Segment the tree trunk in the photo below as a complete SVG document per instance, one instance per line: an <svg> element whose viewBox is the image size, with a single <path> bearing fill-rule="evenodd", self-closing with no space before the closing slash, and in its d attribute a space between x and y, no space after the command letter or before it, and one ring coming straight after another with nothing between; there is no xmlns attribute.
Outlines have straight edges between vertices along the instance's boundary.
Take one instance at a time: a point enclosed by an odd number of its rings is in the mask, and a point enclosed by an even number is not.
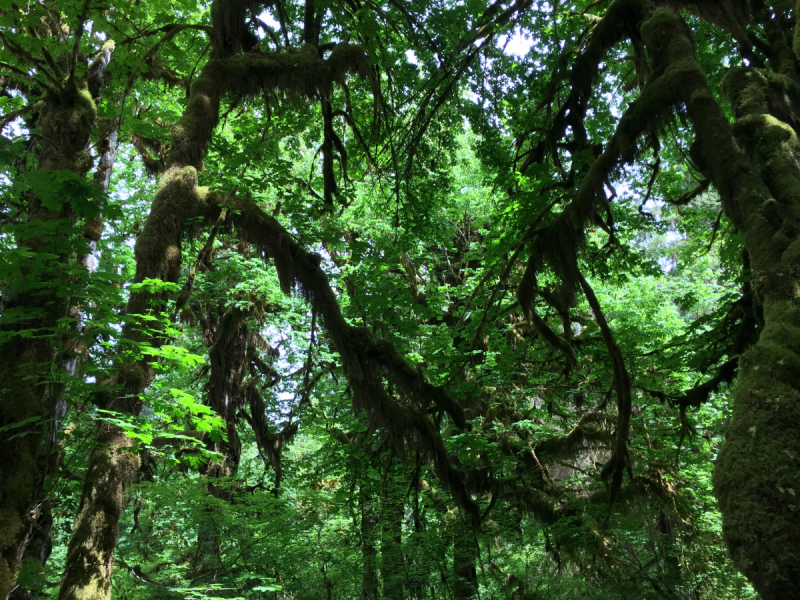
<svg viewBox="0 0 800 600"><path fill-rule="evenodd" d="M21 272L19 280L10 282L9 288L20 290L17 294L11 292L3 313L11 314L15 308L25 312L25 318L3 327L1 333L9 338L0 348L0 427L21 423L26 423L5 433L0 438L0 540L0 597L4 597L13 586L24 549L21 545L29 524L36 520L37 488L41 480L40 453L46 430L45 420L52 415L56 399L51 395L53 379L50 365L57 357L57 336L55 330L59 319L67 316L68 299L60 291L66 288L62 266L71 254L72 242L56 228L53 233L19 241L36 254L48 254L54 257L43 260L45 271L34 273ZM86 152L95 118L95 105L84 84L72 80L63 88L48 95L38 120L42 142L39 152L39 173L65 169L84 177L91 166L91 156ZM67 201L57 210L43 206L40 200L31 193L27 219L28 224L41 223L73 222L73 207ZM32 338L19 336L22 329L31 330L36 334ZM44 283L43 288L30 285L32 281Z"/></svg>
<svg viewBox="0 0 800 600"><path fill-rule="evenodd" d="M684 103L697 135L691 151L694 160L719 191L724 210L741 232L751 262L754 290L763 304L764 323L759 341L740 358L731 427L714 469L714 485L723 519L723 532L735 563L765 600L800 599L800 507L800 406L800 241L797 234L800 221L800 176L795 107L800 105L800 89L795 78L795 57L776 56L773 66L781 75L754 68L733 69L726 78L724 90L733 107L736 121L733 128L713 96L695 56L691 33L677 13L665 8L656 8L644 19L640 31L658 69L647 85L661 92L660 102Z"/></svg>
<svg viewBox="0 0 800 600"><path fill-rule="evenodd" d="M477 594L478 588L476 562L477 564L477 544L473 527L469 516L460 513L455 524L455 529L453 545L453 594L456 599L474 598Z"/></svg>
<svg viewBox="0 0 800 600"><path fill-rule="evenodd" d="M192 85L189 101L184 113L171 129L172 143L168 159L169 167L162 177L149 214L135 246L136 270L134 284L148 279L176 282L181 272L181 240L186 220L203 214L206 193L197 186L197 170L201 168L206 145L217 122L221 89L212 69L205 68ZM82 494L81 504L70 541L59 600L107 600L110 595L110 573L117 536L116 530L128 490L136 475L138 457L128 453L132 443L119 429L112 427L100 432L90 459L89 470ZM120 364L114 377L100 384L96 403L102 408L136 416L142 408L138 397L152 381L154 374L146 359L133 360L125 358ZM127 315L146 314L165 303L164 293L143 290L131 293L127 308ZM130 317L123 328L122 339L159 345L159 340L141 332L134 317ZM88 561L82 559L91 553L98 560Z"/></svg>
<svg viewBox="0 0 800 600"><path fill-rule="evenodd" d="M130 451L133 445L132 440L121 429L114 427L104 427L96 437L96 445L91 453L80 505L73 525L59 599L93 600L110 597L111 574L117 538L117 525L124 506L127 493L138 472L139 464L139 455Z"/></svg>
<svg viewBox="0 0 800 600"><path fill-rule="evenodd" d="M404 506L403 496L404 488L402 481L395 472L393 456L392 454L387 470L383 496L381 520L381 575L383 582L383 597L390 599L404 599L404 585L405 577L403 565L402 542L402 526Z"/></svg>
<svg viewBox="0 0 800 600"><path fill-rule="evenodd" d="M797 103L800 93L795 82L758 69L738 69L727 76L727 91L736 115L734 133L750 164L736 197L736 209L741 215L739 223L753 267L753 285L763 304L764 325L758 342L740 358L737 384L733 400L733 419L714 471L714 484L723 518L723 532L734 561L766 600L800 599L800 241L797 236L800 219L800 170L797 135L788 122L797 123L800 115L786 105L791 92Z"/></svg>
<svg viewBox="0 0 800 600"><path fill-rule="evenodd" d="M379 583L377 569L377 560L376 535L377 521L375 517L369 492L362 486L360 493L361 520L360 524L362 553L364 569L362 584L363 590L363 597L367 600L377 600L379 593Z"/></svg>
<svg viewBox="0 0 800 600"><path fill-rule="evenodd" d="M210 367L210 377L208 387L208 404L226 424L226 438L215 442L209 441L210 449L221 454L223 458L208 464L204 483L210 496L219 500L230 501L241 452L241 443L236 429L237 413L244 401L242 385L250 357L248 350L249 334L246 319L251 312L232 307L219 319L211 308L201 320L204 340L209 347ZM195 558L193 582L212 582L220 565L219 549L221 536L218 515L222 507L213 502L205 510L198 532L198 551Z"/></svg>

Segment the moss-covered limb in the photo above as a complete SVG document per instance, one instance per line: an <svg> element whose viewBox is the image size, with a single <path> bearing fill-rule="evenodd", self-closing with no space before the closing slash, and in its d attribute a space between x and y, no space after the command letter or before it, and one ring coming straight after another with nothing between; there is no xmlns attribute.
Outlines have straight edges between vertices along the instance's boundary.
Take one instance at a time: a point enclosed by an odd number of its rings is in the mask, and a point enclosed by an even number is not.
<svg viewBox="0 0 800 600"><path fill-rule="evenodd" d="M174 282L178 278L181 261L181 238L187 218L204 215L208 206L205 190L197 187L197 170L202 168L203 155L219 118L220 97L225 93L244 95L257 94L274 87L290 90L299 95L313 96L319 91L326 91L347 72L367 72L366 60L360 47L340 43L326 60L321 59L317 50L311 46L295 53L231 55L230 47L207 63L191 87L189 101L183 114L171 129L171 145L167 158L167 168L162 177L149 215L135 247L136 266L135 283L150 279ZM137 397L153 379L153 369L145 362L125 361L113 379L118 391L99 393L96 401L105 408L135 414L140 408ZM112 503L108 495L124 496L125 480L119 479L123 488L110 488L87 480L82 501L89 507L94 503ZM127 315L145 314L164 299L158 294L142 291L130 294ZM108 588L98 588L91 578L65 582L61 593L71 595L106 593ZM104 547L107 540L72 537L69 552L80 552L83 546ZM122 334L129 340L144 341L143 335L137 331L135 316L126 321ZM324 279L328 296L326 306L336 306L336 326L345 325L332 292ZM399 434L410 408L391 412L398 419L392 420ZM379 386L372 381L359 396L365 402ZM294 285L293 273L284 270L281 274L285 285ZM88 536L108 536L108 529L93 529L84 533ZM381 385L384 406L392 407L392 402ZM313 264L313 259L305 253L301 261L305 267ZM447 459L440 439L437 453ZM213 12L226 3L216 3ZM310 287L309 294L315 294L318 290ZM281 227L281 235L290 239ZM234 18L233 13L221 19ZM428 422L426 431L433 429ZM85 586L81 592L81 580Z"/></svg>
<svg viewBox="0 0 800 600"><path fill-rule="evenodd" d="M96 441L97 446L90 458L90 470L83 488L79 518L84 520L87 525L73 531L68 548L67 570L60 592L60 599L107 599L110 593L109 580L114 547L116 543L116 528L128 489L134 478L139 459L124 460L132 441L124 434L112 428L107 432L99 430ZM174 166L166 171L160 182L149 214L135 248L137 265L134 279L136 283L151 279L173 282L178 278L181 260L181 238L187 219L203 215L206 208L206 191L197 187L197 172L193 166ZM148 362L125 358L114 375L95 396L95 403L105 409L136 415L141 409L139 395L152 381L155 373ZM139 332L135 315L146 314L164 302L163 295L146 291L131 292L127 308L128 319L123 328L123 337L135 341L148 341L156 346L160 342ZM99 558L90 563L80 558L95 554ZM103 469L109 469L107 477L99 476Z"/></svg>
<svg viewBox="0 0 800 600"><path fill-rule="evenodd" d="M680 89L676 82L695 74L692 64L670 58L661 53L655 53L650 76L640 95L628 108L619 122L614 135L601 155L595 159L581 181L574 200L548 226L528 233L532 239L531 252L525 275L518 289L518 295L523 308L531 306L535 295L535 272L546 262L562 281L560 288L562 295L567 298L577 285L577 254L584 237L584 226L599 210L604 210L608 203L605 188L606 182L621 160L632 162L640 152L635 143L640 137L655 126L681 100ZM550 343L557 347L563 346L555 337Z"/></svg>
<svg viewBox="0 0 800 600"><path fill-rule="evenodd" d="M535 307L536 295L539 293L536 276L539 258L533 254L528 263L527 268L518 287L517 294L519 303L527 319L539 334L546 340L549 345L563 354L567 362L567 371L577 366L577 361L572 347L567 339L555 333L538 314Z"/></svg>
<svg viewBox="0 0 800 600"><path fill-rule="evenodd" d="M731 69L723 80L722 89L726 99L730 102L737 120L750 116L770 115L792 127L796 133L800 131L800 120L796 108L800 103L800 85L792 78L765 69L740 67ZM745 128L745 134L753 128ZM746 141L745 146L751 143Z"/></svg>
<svg viewBox="0 0 800 600"><path fill-rule="evenodd" d="M112 429L110 433L98 432L97 447L91 456L98 471L104 468L111 469L107 478L92 475L91 467L82 492L81 511L87 526L74 530L68 548L68 570L62 583L60 596L63 600L75 598L106 599L110 593L108 582L116 537L116 528L127 490L134 477L130 472L136 465L119 459L131 443L130 439ZM187 219L203 214L205 203L205 191L197 187L197 172L194 166L177 164L173 162L161 178L150 212L135 247L136 267L134 282L139 283L147 279L175 282L179 276L181 260L181 238ZM113 376L95 396L95 403L105 409L136 415L141 409L139 395L153 379L154 371L147 362L125 358ZM163 295L146 291L131 292L127 308L127 315L146 314L164 302ZM136 316L129 316L123 328L123 336L128 340L160 343L139 331ZM207 102L199 98L195 89L184 116L197 116L198 112L207 115ZM91 566L79 567L69 557L79 558L93 553L107 555L108 562L92 561ZM197 161L202 159L203 147L198 150ZM95 521L103 522L101 527L92 526ZM206 133L210 139L212 124Z"/></svg>
<svg viewBox="0 0 800 600"><path fill-rule="evenodd" d="M798 400L800 387L800 311L794 302L765 300L766 325L758 344L742 357L739 367L737 388L734 397L734 417L724 445L717 460L713 482L723 517L723 530L734 561L764 598L797 598L796 582L800 581L800 527L797 516L798 505L795 494L800 488L800 404Z"/></svg>
<svg viewBox="0 0 800 600"><path fill-rule="evenodd" d="M613 440L602 425L604 420L596 413L586 413L579 421L572 430L563 435L551 437L536 443L536 449L544 461L548 457L561 457L570 456L585 449L587 444L592 444L596 443L605 445Z"/></svg>
<svg viewBox="0 0 800 600"><path fill-rule="evenodd" d="M291 50L278 53L247 53L209 61L191 87L189 102L183 114L173 127L171 133L171 145L167 162L168 166L193 166L200 169L207 144L210 140L219 117L220 97L226 93L236 96L258 96L267 90L276 89L286 90L296 97L314 97L319 93L324 97L329 96L332 84L341 80L348 73L357 73L364 77L370 77L370 72L365 53L360 46L341 43L334 48L327 59L322 59L317 47L307 45L298 51Z"/></svg>
<svg viewBox="0 0 800 600"><path fill-rule="evenodd" d="M117 524L126 502L126 496L137 475L139 467L138 453L131 451L132 441L122 430L112 426L98 435L96 445L91 454L81 502L74 523L58 600L105 600L110 596L111 574L117 537Z"/></svg>
<svg viewBox="0 0 800 600"><path fill-rule="evenodd" d="M752 50L754 45L753 37L746 28L753 23L751 7L746 0L735 0L731 1L723 0L668 0L664 2L657 2L680 12L687 12L698 17L704 21L712 24L729 33L737 43L746 58L751 58L761 62L761 58L753 54Z"/></svg>
<svg viewBox="0 0 800 600"><path fill-rule="evenodd" d="M795 107L800 106L800 87L791 78L755 69L734 69L726 76L723 89L732 104L737 119L734 126L733 133L740 147L744 149L751 169L758 174L768 193L755 208L760 210L757 218L762 222L758 225L774 244L774 249L776 253L788 247L798 234L797 216L800 212L800 166L797 159L800 147L796 133L800 130L800 115ZM754 261L756 270L760 265L768 266Z"/></svg>
<svg viewBox="0 0 800 600"><path fill-rule="evenodd" d="M244 410L240 413L248 422L254 432L259 450L264 454L275 472L275 492L280 488L282 477L281 456L283 449L291 440L298 431L298 422L288 423L279 433L273 433L267 423L263 397L257 388L255 378L250 378L243 383L243 397L250 409L250 417ZM342 432L343 439L349 443L349 438Z"/></svg>
<svg viewBox="0 0 800 600"><path fill-rule="evenodd" d="M376 368L386 370L385 377L422 410L440 409L446 411L461 430L466 426L462 410L449 397L444 390L427 382L419 370L410 365L387 341L378 339L365 330L349 325L341 313L338 302L326 275L319 265L319 257L303 249L277 220L249 202L240 198L219 196L219 200L238 211L230 217L242 238L259 247L275 262L282 288L287 293L296 286L311 303L331 335L346 368L350 369L350 378L366 385L374 385L376 381L368 381Z"/></svg>
<svg viewBox="0 0 800 600"><path fill-rule="evenodd" d="M767 104L768 95L756 85L759 77L740 74L727 83L734 110L744 118L746 128L751 118L762 124L743 138L754 140L746 155L740 148L731 126L708 87L702 70L696 61L690 35L679 17L667 9L656 9L641 26L646 43L653 53L661 54L667 61L685 64L685 75L674 83L695 127L695 154L703 159L703 168L720 193L725 211L742 233L755 275L755 290L764 303L764 326L759 340L739 361L737 388L734 395L732 425L716 464L713 480L723 518L723 531L734 561L765 599L797 598L800 575L800 521L792 492L800 489L800 334L800 306L798 302L800 246L796 236L785 230L783 218L775 218L775 209L786 210L768 187L767 164L758 165L758 154L776 150L756 147L771 123L757 114Z"/></svg>
<svg viewBox="0 0 800 600"><path fill-rule="evenodd" d="M760 22L766 35L769 51L769 64L774 71L797 80L797 60L791 47L785 28L787 21L783 9L777 4L770 5L766 3L759 2L754 3L756 20Z"/></svg>
<svg viewBox="0 0 800 600"><path fill-rule="evenodd" d="M338 352L347 375L356 410L367 410L372 425L384 428L399 453L405 452L405 443L417 448L431 458L443 484L449 487L460 506L479 519L477 507L471 498L460 475L452 466L440 435L428 416L431 411L445 411L460 430L466 427L463 411L443 390L427 382L420 371L407 363L388 342L378 340L367 331L351 326L344 318L327 276L319 264L320 258L302 248L277 220L246 200L223 194L209 194L209 205L215 201L235 210L231 217L241 239L252 244L274 261L282 289L288 294L295 286L311 304L328 332ZM388 380L409 403L401 404L386 391L383 380Z"/></svg>

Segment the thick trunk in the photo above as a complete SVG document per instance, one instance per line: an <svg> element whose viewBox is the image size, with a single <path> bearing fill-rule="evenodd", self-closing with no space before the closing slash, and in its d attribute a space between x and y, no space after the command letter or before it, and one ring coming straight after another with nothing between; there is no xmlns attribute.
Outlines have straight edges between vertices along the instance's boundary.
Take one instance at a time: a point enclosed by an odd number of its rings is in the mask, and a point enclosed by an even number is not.
<svg viewBox="0 0 800 600"><path fill-rule="evenodd" d="M10 337L0 349L0 427L25 422L20 428L11 429L0 437L0 537L0 597L4 597L13 586L24 549L21 545L29 527L36 519L37 490L41 481L40 455L45 434L45 422L55 408L55 399L51 397L52 374L50 364L56 359L57 339L55 328L59 319L67 315L68 300L58 290L65 289L62 266L71 254L71 241L55 228L54 233L19 241L32 252L52 256L42 261L45 271L32 274L22 271L19 280L10 282L9 289L21 291L8 294L4 314L12 314L14 308L25 312L25 318L2 328L2 335ZM39 123L41 138L49 141L42 144L39 153L39 172L67 169L83 177L91 165L91 158L86 150L95 118L95 105L86 88L72 81L66 89L49 94L40 112ZM72 207L67 202L58 210L49 210L34 195L28 205L28 223L55 223L73 218ZM17 335L22 329L33 330L36 335L31 338ZM39 288L30 284L34 279L46 285Z"/></svg>
<svg viewBox="0 0 800 600"><path fill-rule="evenodd" d="M714 485L723 519L723 532L734 561L765 600L800 599L800 503L796 499L800 489L800 243L797 236L800 219L800 171L796 131L789 123L797 123L794 107L800 105L800 89L793 78L758 69L736 69L726 77L725 91L734 109L736 124L732 127L707 85L705 74L696 60L691 33L678 15L665 7L652 11L642 23L642 36L658 67L648 85L661 93L661 101L685 104L697 135L691 154L718 190L726 213L741 232L752 265L754 288L763 305L764 325L758 342L740 358L731 427L714 469Z"/></svg>
<svg viewBox="0 0 800 600"><path fill-rule="evenodd" d="M197 187L197 169L201 167L206 144L210 138L218 118L220 92L218 83L208 70L204 70L192 86L189 102L184 113L171 130L172 145L169 157L169 167L162 177L149 215L135 246L136 268L134 284L151 278L173 283L179 278L181 262L181 239L187 219L203 213L205 192ZM107 600L110 596L110 574L117 537L117 527L127 493L136 476L138 458L128 452L132 441L112 426L108 431L101 430L90 458L89 470L83 490L80 508L68 549L67 562L59 596L59 600ZM119 366L113 379L104 383L97 395L97 404L105 409L135 415L142 409L138 395L152 382L154 372L145 359L134 361L126 358ZM164 302L163 294L141 291L131 293L127 308L127 315L145 314ZM123 338L137 342L160 343L141 332L135 319L130 319L123 328ZM93 555L97 560L82 560Z"/></svg>
<svg viewBox="0 0 800 600"><path fill-rule="evenodd" d="M117 537L117 526L125 501L125 496L139 469L139 455L129 451L133 441L119 428L105 428L97 437L97 444L91 453L81 501L73 526L59 599L92 600L110 597L111 574Z"/></svg>
<svg viewBox="0 0 800 600"><path fill-rule="evenodd" d="M90 457L89 470L82 493L81 506L69 545L66 568L59 599L104 600L110 596L110 570L117 537L116 528L128 490L137 474L138 458L129 451L131 440L115 427L102 427L97 436L96 445ZM137 267L135 283L149 278L173 282L177 280L181 261L180 240L186 216L194 216L194 204L197 200L196 172L193 167L172 167L162 178L150 215L136 245ZM115 380L103 382L107 388L96 395L96 403L102 408L136 416L142 408L138 396L153 379L154 373L146 360L125 360L120 366ZM132 293L128 305L128 314L146 314L150 309L150 303L160 301L154 293ZM130 340L158 345L158 340L147 338L137 330L137 322L129 321L123 329L123 336ZM104 560L86 561L82 558L94 553Z"/></svg>
<svg viewBox="0 0 800 600"><path fill-rule="evenodd" d="M731 426L715 467L714 484L723 517L723 532L735 562L766 600L800 599L800 419L800 241L797 234L800 221L800 147L795 130L777 116L797 124L798 118L789 99L791 93L795 107L800 99L800 89L793 80L756 69L739 69L728 75L726 88L737 117L733 133L750 161L752 175L759 178L761 187L748 190L743 180L737 204L746 247L752 259L754 287L763 304L764 327L757 343L740 358Z"/></svg>

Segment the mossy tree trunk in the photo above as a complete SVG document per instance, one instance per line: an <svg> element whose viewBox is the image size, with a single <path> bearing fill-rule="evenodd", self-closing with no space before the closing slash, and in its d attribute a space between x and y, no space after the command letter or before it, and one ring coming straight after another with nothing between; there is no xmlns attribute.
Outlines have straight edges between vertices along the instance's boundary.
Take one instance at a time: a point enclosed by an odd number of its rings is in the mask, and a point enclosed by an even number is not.
<svg viewBox="0 0 800 600"><path fill-rule="evenodd" d="M102 426L97 433L69 546L59 599L101 600L109 597L111 569L117 537L117 526L128 491L138 472L138 456L132 449L132 441L116 426ZM203 202L202 192L197 189L197 166L173 162L161 179L150 213L135 247L137 265L134 284L151 278L173 283L179 278L181 259L181 239L186 219L203 212L197 206ZM140 395L154 378L154 371L146 360L123 359L113 379L101 383L94 401L100 408L137 416L141 409ZM131 294L127 309L129 315L146 314L163 306L165 299L161 294L142 291ZM209 97L198 91L196 82L184 118L191 118L201 104L200 110L205 112L209 104L219 106L219 95ZM159 345L159 340L141 332L135 319L130 318L123 327L123 338L129 342ZM173 146L177 129L183 124L180 120L173 129Z"/></svg>
<svg viewBox="0 0 800 600"><path fill-rule="evenodd" d="M45 270L32 273L22 270L19 281L12 281L10 287L19 291L11 294L4 313L11 314L14 308L24 313L26 318L3 327L3 333L10 337L0 348L0 426L29 421L22 429L11 429L5 439L0 439L0 539L0 597L4 597L13 588L20 560L24 552L23 541L33 538L25 533L36 529L39 512L37 505L45 499L37 497L44 471L42 447L46 431L45 421L51 416L57 402L51 366L59 355L59 342L56 330L58 320L67 316L68 300L61 290L69 288L62 266L71 254L73 242L64 232L74 220L73 209L68 201L57 210L46 206L32 193L28 203L27 224L37 227L43 232L35 237L17 240L34 253L50 257L40 262ZM62 89L48 91L39 112L38 126L40 138L48 141L40 145L38 152L38 172L68 170L84 177L91 167L91 158L87 149L96 115L95 104L85 83L71 78ZM18 335L22 329L33 331L34 337ZM24 432L28 434L10 439L11 434Z"/></svg>
<svg viewBox="0 0 800 600"><path fill-rule="evenodd" d="M407 422L424 435L419 436L429 452L436 455L437 467L464 505L477 510L453 472L441 441L432 434L429 419L391 399L382 384L384 374L417 403L441 402L461 427L465 426L462 412L441 390L430 385L392 349L346 323L327 278L314 255L298 245L276 220L245 200L199 187L197 174L219 118L221 95L228 93L241 96L276 88L313 99L330 98L332 87L348 73L371 74L362 47L345 43L335 45L326 60L322 50L307 43L301 50L270 53L242 53L241 41L250 6L243 2L219 2L212 3L211 56L191 86L187 107L171 130L171 142L164 171L148 217L135 245L136 284L148 279L176 282L181 272L181 237L190 218L218 219L222 203L236 209L228 215L242 238L259 246L274 260L283 289L287 294L295 285L302 289L333 338L354 387L354 404L363 407L367 402L373 414L380 415L397 445L408 433L403 426ZM128 489L135 475L135 458L128 454L129 442L114 427L102 429L90 458L89 471L68 552L59 599L104 600L110 594L110 572L116 538L116 525ZM141 407L138 397L153 379L153 370L145 360L121 359L113 378L99 384L94 404L104 409L136 415ZM127 315L145 314L165 304L165 295L138 290L130 294ZM140 332L132 315L123 326L122 339L132 347L145 342L157 346L160 340ZM277 447L296 429L296 425L278 435ZM402 523L402 499L401 512L395 523ZM102 472L98 465L111 470Z"/></svg>
<svg viewBox="0 0 800 600"><path fill-rule="evenodd" d="M690 31L678 14L666 8L651 9L640 28L654 65L651 87L660 91L660 96L650 95L664 105L684 103L697 135L691 155L719 191L725 212L741 232L752 267L753 287L763 307L763 327L758 341L739 360L731 426L714 471L714 486L723 517L723 532L734 561L764 599L777 600L800 598L800 503L796 499L800 491L800 238L800 172L796 106L800 106L800 88L795 77L796 58L777 52L772 65L779 73L753 68L734 69L726 78L724 89L737 117L732 127L709 88L704 73L696 59Z"/></svg>
<svg viewBox="0 0 800 600"><path fill-rule="evenodd" d="M800 599L800 238L800 149L796 131L789 123L800 123L800 88L795 79L756 69L736 69L727 76L726 91L737 118L732 133L748 159L749 169L741 174L734 207L752 264L753 285L763 306L764 324L758 342L740 358L733 404L733 420L715 467L714 484L723 517L724 535L735 562L765 599Z"/></svg>
<svg viewBox="0 0 800 600"><path fill-rule="evenodd" d="M181 240L187 219L203 214L205 194L197 185L197 169L202 168L202 157L218 117L221 91L206 68L192 85L189 103L182 117L172 128L172 144L167 169L161 178L150 212L135 247L136 269L134 284L148 279L176 282L180 274L181 258ZM111 570L117 538L117 527L127 494L138 472L138 456L133 452L131 440L116 426L103 426L98 430L69 546L59 599L103 600L110 597ZM94 402L101 408L137 416L141 409L140 395L154 378L154 371L147 361L126 358L119 364L114 378L100 383ZM127 307L127 315L145 314L163 307L166 299L163 294L147 291L132 292ZM160 341L141 331L135 318L129 318L123 328L123 338L132 344L147 343L158 346Z"/></svg>

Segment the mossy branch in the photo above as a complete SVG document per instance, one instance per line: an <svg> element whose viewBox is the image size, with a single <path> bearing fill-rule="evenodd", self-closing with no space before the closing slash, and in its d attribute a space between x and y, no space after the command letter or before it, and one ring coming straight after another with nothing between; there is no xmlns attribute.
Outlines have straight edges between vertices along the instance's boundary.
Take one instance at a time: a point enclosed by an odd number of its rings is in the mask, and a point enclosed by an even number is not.
<svg viewBox="0 0 800 600"><path fill-rule="evenodd" d="M373 427L383 427L399 453L403 453L406 443L427 453L432 459L438 474L457 499L460 506L479 518L477 507L471 499L462 478L452 465L438 430L427 414L442 411L448 414L458 428L463 430L467 427L463 411L442 389L427 382L421 372L406 361L388 341L377 339L367 331L351 326L344 318L327 276L320 266L320 258L301 247L277 220L246 200L221 194L217 199L232 210L231 219L241 238L259 248L265 257L273 258L283 292L287 293L296 288L311 304L337 349L348 378L355 408L366 411ZM384 378L409 402L403 405L386 391Z"/></svg>
<svg viewBox="0 0 800 600"><path fill-rule="evenodd" d="M576 138L580 138L577 151L583 150L586 146L584 122L593 85L599 75L599 65L607 53L613 46L627 37L639 38L638 23L642 17L642 9L638 0L614 0L602 18L593 24L585 49L578 56L573 63L569 72L554 78L549 95L541 105L553 104L559 91L559 84L567 77L571 85L571 90L567 98L561 105L543 139L525 154L525 158L518 169L523 174L532 164L543 162L550 153L557 160L556 152L557 142L563 139L568 128L572 128Z"/></svg>
<svg viewBox="0 0 800 600"><path fill-rule="evenodd" d="M583 416L572 430L566 434L545 439L536 443L536 449L544 458L548 456L555 457L563 457L571 455L585 448L586 444L597 443L608 443L611 438L602 426L602 417L596 413L588 413Z"/></svg>

